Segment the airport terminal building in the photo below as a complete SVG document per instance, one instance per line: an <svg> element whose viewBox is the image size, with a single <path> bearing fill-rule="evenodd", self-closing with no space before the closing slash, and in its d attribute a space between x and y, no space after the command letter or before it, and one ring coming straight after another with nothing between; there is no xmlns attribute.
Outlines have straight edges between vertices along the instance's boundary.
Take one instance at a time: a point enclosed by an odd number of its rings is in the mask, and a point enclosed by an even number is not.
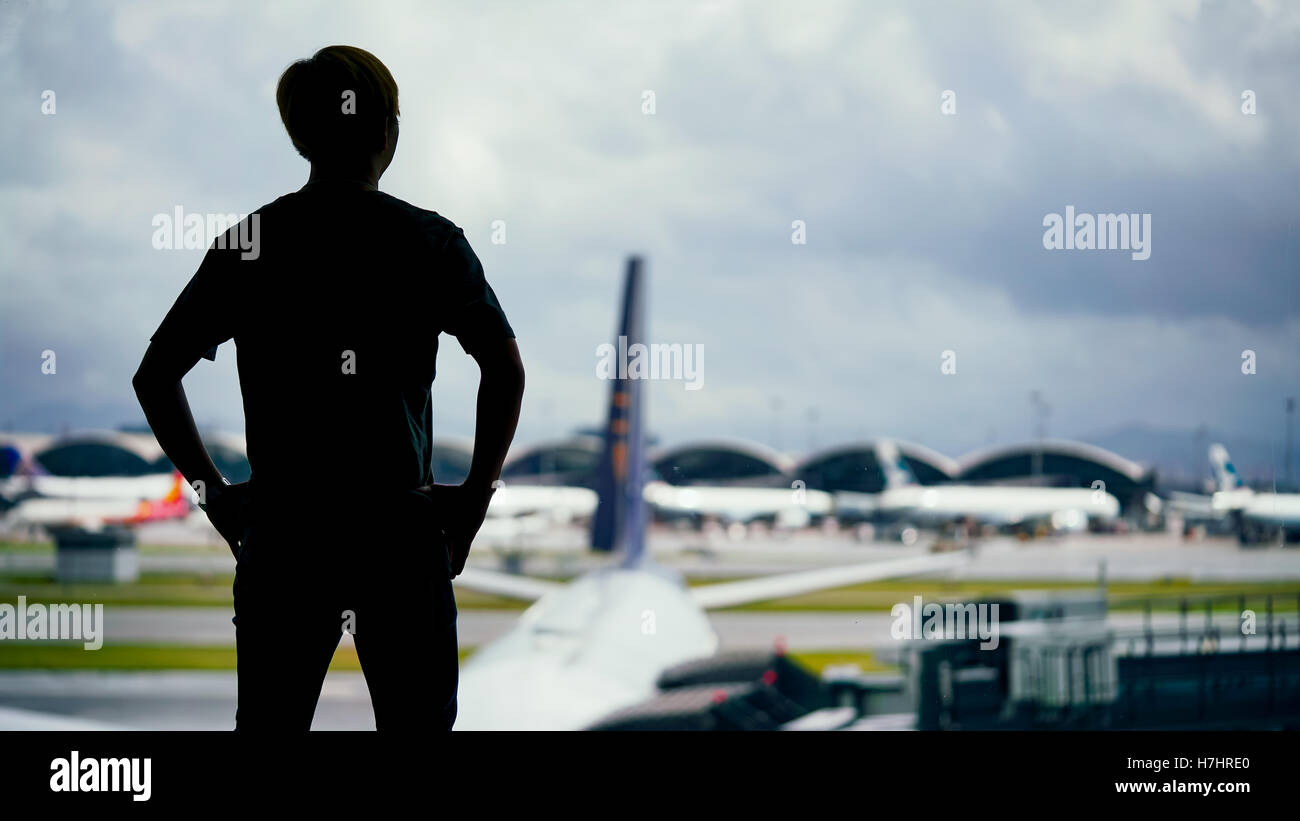
<svg viewBox="0 0 1300 821"><path fill-rule="evenodd" d="M898 451L919 483L1010 484L1090 488L1097 482L1118 499L1125 514L1140 511L1155 487L1155 472L1110 451L1084 443L1065 440L1046 440L984 449L955 460L915 442L896 441ZM759 443L722 439L690 442L652 451L650 461L655 477L674 486L707 485L742 487L789 487L800 480L808 490L878 493L884 488L883 473L877 461L874 440L839 445L796 459ZM138 476L168 472L173 468L151 433L138 431L100 431L68 434L0 434L0 479L27 468L57 476ZM538 443L513 452L502 470L505 483L593 487L603 445L601 437L586 434ZM441 437L433 447L433 471L438 483L459 483L467 475L472 457L472 440ZM219 469L233 481L243 481L251 474L242 435L209 433L203 437Z"/></svg>
<svg viewBox="0 0 1300 821"><path fill-rule="evenodd" d="M791 479L803 480L807 489L834 492L879 493L884 487L884 476L876 457L876 442L870 440L825 449L811 455L799 462L791 472ZM919 444L896 440L899 453L919 483L927 485L953 481L958 473L958 462Z"/></svg>
<svg viewBox="0 0 1300 821"><path fill-rule="evenodd" d="M7 456L0 463L0 478L6 478L27 468L54 476L83 477L132 477L171 472L174 468L150 432L124 431L93 431L67 434L0 434L0 447ZM216 465L226 477L235 482L246 480L250 474L243 436L228 434L204 434L204 442Z"/></svg>
<svg viewBox="0 0 1300 821"><path fill-rule="evenodd" d="M1149 494L1154 494L1156 479L1155 472L1108 450L1084 443L1067 440L1044 440L1007 446L994 447L974 452L962 458L954 478L958 481L971 484L1029 484L1041 486L1093 488L1096 481L1104 484L1099 488L1116 497L1125 515L1143 510Z"/></svg>

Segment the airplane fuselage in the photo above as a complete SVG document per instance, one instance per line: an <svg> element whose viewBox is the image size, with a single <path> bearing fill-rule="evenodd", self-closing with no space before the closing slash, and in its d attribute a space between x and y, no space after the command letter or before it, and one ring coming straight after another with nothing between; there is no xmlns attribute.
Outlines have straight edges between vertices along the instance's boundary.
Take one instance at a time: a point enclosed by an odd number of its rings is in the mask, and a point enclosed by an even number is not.
<svg viewBox="0 0 1300 821"><path fill-rule="evenodd" d="M1103 491L1081 488L1055 488L951 485L927 486L911 485L903 487L887 489L879 495L876 510L885 517L905 517L922 524L947 522L968 518L991 524L1013 524L1029 520L1049 518L1056 514L1077 512L1091 519L1111 519L1119 515L1119 503L1115 497Z"/></svg>
<svg viewBox="0 0 1300 821"><path fill-rule="evenodd" d="M674 485L659 481L648 483L645 488L645 500L659 513L672 517L712 518L721 522L746 524L758 520L770 520L779 526L794 528L806 526L813 517L831 514L833 508L831 495L822 491L797 488L771 488Z"/></svg>
<svg viewBox="0 0 1300 821"><path fill-rule="evenodd" d="M677 580L652 570L616 568L592 572L536 600L509 632L480 649L466 661L460 679L457 730L525 729L540 730L582 729L616 710L642 702L655 694L658 677L664 670L679 663L714 654L718 642L706 615Z"/></svg>

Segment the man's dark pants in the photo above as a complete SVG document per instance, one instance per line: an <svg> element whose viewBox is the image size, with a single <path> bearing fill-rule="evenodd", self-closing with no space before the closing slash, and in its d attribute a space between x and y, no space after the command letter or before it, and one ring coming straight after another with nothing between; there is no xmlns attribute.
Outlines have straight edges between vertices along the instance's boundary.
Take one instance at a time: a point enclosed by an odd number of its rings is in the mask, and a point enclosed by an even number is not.
<svg viewBox="0 0 1300 821"><path fill-rule="evenodd" d="M445 546L427 496L411 491L369 498L315 499L313 505L256 489L251 495L249 523L239 555L234 589L238 676L237 731L305 731L310 729L324 678L345 627L350 629L370 693L378 731L425 732L450 730L455 719L458 676L457 614Z"/></svg>

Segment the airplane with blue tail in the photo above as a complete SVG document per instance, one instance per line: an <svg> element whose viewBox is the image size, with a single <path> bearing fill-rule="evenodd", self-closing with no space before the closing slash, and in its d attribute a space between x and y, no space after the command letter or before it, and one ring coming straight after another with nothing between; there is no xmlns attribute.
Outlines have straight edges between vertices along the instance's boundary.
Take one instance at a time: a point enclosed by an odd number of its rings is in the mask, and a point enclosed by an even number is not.
<svg viewBox="0 0 1300 821"><path fill-rule="evenodd" d="M462 666L457 730L585 729L611 713L653 697L660 674L679 663L714 655L719 645L706 611L873 581L949 570L967 560L962 554L929 555L772 575L689 588L680 574L655 562L647 547L648 510L645 495L647 465L644 405L644 379L612 378L591 535L591 548L611 554L611 563L565 584L468 566L455 582L458 587L533 602L510 631L476 651ZM619 331L630 343L645 342L644 262L636 256L628 261Z"/></svg>

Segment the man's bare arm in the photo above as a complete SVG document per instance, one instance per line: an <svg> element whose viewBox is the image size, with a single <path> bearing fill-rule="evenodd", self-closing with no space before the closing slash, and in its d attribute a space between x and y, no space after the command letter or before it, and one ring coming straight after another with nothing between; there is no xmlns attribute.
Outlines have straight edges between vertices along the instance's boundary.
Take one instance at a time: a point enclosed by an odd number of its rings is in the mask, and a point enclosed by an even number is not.
<svg viewBox="0 0 1300 821"><path fill-rule="evenodd" d="M198 362L198 357L178 357L164 347L151 342L133 379L133 387L148 422L163 451L190 484L201 481L204 488L217 488L224 481L201 440L182 383L182 377Z"/></svg>
<svg viewBox="0 0 1300 821"><path fill-rule="evenodd" d="M480 368L480 384L477 398L475 438L471 467L465 483L470 488L488 490L498 478L506 457L518 423L524 387L524 369L515 339L507 339L500 342L473 347L469 352Z"/></svg>
<svg viewBox="0 0 1300 821"><path fill-rule="evenodd" d="M514 338L483 344L473 344L465 347L480 367L480 382L477 400L475 441L470 472L461 486L436 485L427 490L438 509L446 537L450 570L453 577L463 571L474 536L482 525L493 490L517 427L524 386L524 371L518 348Z"/></svg>

